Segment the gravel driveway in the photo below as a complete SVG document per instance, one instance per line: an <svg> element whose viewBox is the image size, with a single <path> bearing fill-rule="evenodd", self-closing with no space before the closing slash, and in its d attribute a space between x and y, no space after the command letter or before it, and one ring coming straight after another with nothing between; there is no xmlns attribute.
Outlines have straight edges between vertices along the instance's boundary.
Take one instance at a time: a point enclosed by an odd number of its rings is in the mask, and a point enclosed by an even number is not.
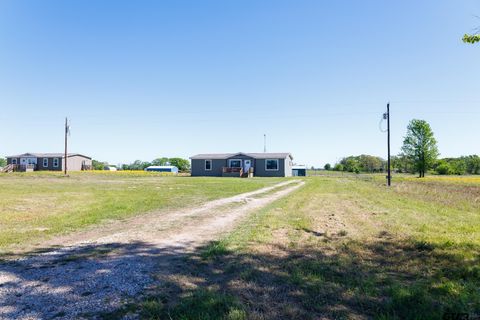
<svg viewBox="0 0 480 320"><path fill-rule="evenodd" d="M139 296L155 283L154 273L169 272L182 267L182 257L209 241L217 239L220 235L231 230L237 221L248 213L284 196L303 185L302 181L290 180L259 190L209 202L200 207L168 212L154 212L86 231L57 238L44 244L52 249L5 262L0 265L0 319L68 319L95 318L102 312L115 310L122 306L126 300Z"/></svg>

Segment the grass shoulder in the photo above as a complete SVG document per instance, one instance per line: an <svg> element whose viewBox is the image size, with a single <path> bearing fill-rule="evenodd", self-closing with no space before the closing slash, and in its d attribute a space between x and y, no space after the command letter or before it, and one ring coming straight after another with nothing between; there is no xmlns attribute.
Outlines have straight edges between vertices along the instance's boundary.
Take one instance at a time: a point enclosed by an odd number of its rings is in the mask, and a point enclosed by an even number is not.
<svg viewBox="0 0 480 320"><path fill-rule="evenodd" d="M480 243L478 219L478 204L472 203L465 207L465 199L474 202L479 186L466 195L461 192L452 192L452 186L442 181L440 186L406 179L393 188L387 190L379 181L344 177L314 177L306 179L306 186L254 213L233 232L221 240L211 243L186 259L188 267L173 279L165 280L176 290L164 304L170 309L187 304L184 297L205 299L194 294L200 289L234 298L249 319L268 319L287 318L291 319L344 318L411 319L440 319L448 312L475 314L480 313L480 296L477 291L480 286ZM208 308L199 308L208 313ZM449 200L443 201L448 194ZM198 305L205 303L197 300Z"/></svg>

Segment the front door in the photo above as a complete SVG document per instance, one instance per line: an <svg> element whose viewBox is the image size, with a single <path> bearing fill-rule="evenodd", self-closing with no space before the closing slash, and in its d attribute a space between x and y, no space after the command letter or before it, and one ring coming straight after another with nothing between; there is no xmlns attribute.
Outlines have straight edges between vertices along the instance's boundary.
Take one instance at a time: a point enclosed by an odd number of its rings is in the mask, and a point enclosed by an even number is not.
<svg viewBox="0 0 480 320"><path fill-rule="evenodd" d="M20 164L26 168L31 169L35 169L35 167L37 163L37 158L27 157L20 159Z"/></svg>
<svg viewBox="0 0 480 320"><path fill-rule="evenodd" d="M247 172L248 172L251 167L251 160L247 159L245 160L244 161L244 171Z"/></svg>

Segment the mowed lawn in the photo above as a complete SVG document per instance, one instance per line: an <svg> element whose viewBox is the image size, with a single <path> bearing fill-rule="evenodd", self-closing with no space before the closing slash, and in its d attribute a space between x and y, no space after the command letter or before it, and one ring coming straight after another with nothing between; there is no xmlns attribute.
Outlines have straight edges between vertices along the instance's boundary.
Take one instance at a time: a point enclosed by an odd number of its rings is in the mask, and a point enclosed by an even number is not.
<svg viewBox="0 0 480 320"><path fill-rule="evenodd" d="M471 319L480 315L480 179L473 177L428 177L424 179L409 177L395 178L390 189L384 187L384 177L347 175L342 177L307 177L305 187L253 214L234 232L221 240L210 244L188 258L188 267L162 280L155 293L139 305L130 308L150 319L435 319L453 319L468 315Z"/></svg>
<svg viewBox="0 0 480 320"><path fill-rule="evenodd" d="M166 176L156 173L134 172L84 172L73 173L68 177L53 173L21 173L0 175L0 251L4 251L13 245L20 246L38 242L53 235L70 232L76 230L112 219L120 219L154 210L166 210L198 205L209 200L216 199L254 190L277 183L281 179L267 179L203 178Z"/></svg>

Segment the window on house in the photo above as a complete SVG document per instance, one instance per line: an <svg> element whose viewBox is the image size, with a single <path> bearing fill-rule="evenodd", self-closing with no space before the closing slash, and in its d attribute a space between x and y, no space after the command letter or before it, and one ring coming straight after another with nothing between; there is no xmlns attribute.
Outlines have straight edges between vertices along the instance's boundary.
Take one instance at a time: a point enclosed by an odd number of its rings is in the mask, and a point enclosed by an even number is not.
<svg viewBox="0 0 480 320"><path fill-rule="evenodd" d="M53 161L53 167L58 167L59 165L59 158L54 158Z"/></svg>
<svg viewBox="0 0 480 320"><path fill-rule="evenodd" d="M208 171L212 170L212 160L205 160L205 170Z"/></svg>
<svg viewBox="0 0 480 320"><path fill-rule="evenodd" d="M48 158L43 158L43 167L48 167Z"/></svg>
<svg viewBox="0 0 480 320"><path fill-rule="evenodd" d="M17 159L15 158L13 158L11 163L16 165L17 163Z"/></svg>
<svg viewBox="0 0 480 320"><path fill-rule="evenodd" d="M242 160L238 159L230 159L229 162L229 167L234 168L238 168L242 167Z"/></svg>
<svg viewBox="0 0 480 320"><path fill-rule="evenodd" d="M265 166L267 171L277 171L279 167L279 160L277 159L266 159Z"/></svg>

